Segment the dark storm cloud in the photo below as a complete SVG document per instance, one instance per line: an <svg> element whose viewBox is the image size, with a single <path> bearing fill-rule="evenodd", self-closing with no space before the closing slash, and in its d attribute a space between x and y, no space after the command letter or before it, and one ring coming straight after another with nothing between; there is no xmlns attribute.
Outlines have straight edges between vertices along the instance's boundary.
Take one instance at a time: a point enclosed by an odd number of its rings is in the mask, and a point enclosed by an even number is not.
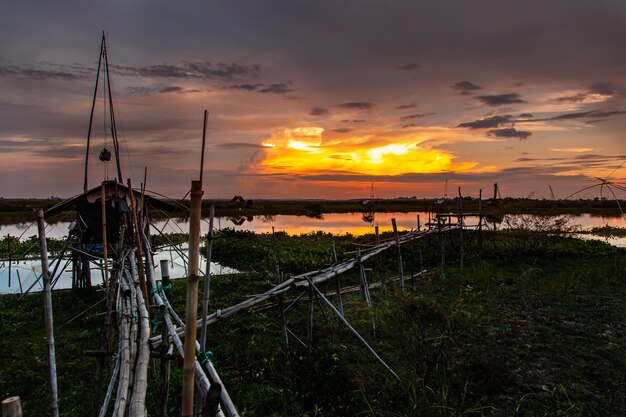
<svg viewBox="0 0 626 417"><path fill-rule="evenodd" d="M353 129L347 128L336 128L338 129L333 129L334 132L341 133L349 133L353 131Z"/></svg>
<svg viewBox="0 0 626 417"><path fill-rule="evenodd" d="M481 129L496 128L504 124L508 124L512 122L512 116L508 115L498 115L485 118L471 122L465 122L458 125L457 127L462 127L474 129Z"/></svg>
<svg viewBox="0 0 626 417"><path fill-rule="evenodd" d="M395 68L396 70L405 71L412 71L417 69L420 67L419 64L412 62L414 63L408 63L400 65Z"/></svg>
<svg viewBox="0 0 626 417"><path fill-rule="evenodd" d="M253 84L245 83L243 84L235 85L231 85L230 88L232 89L236 89L250 91L254 91L263 86L265 84L261 83L259 83Z"/></svg>
<svg viewBox="0 0 626 417"><path fill-rule="evenodd" d="M376 104L369 102L345 102L347 103L342 103L335 106L337 107L345 109L365 110L369 110L374 108Z"/></svg>
<svg viewBox="0 0 626 417"><path fill-rule="evenodd" d="M481 87L469 81L465 80L454 83L453 85L449 86L461 94L466 95L471 94L471 92L482 89L481 88Z"/></svg>
<svg viewBox="0 0 626 417"><path fill-rule="evenodd" d="M477 100L484 104L491 106L498 106L502 105L511 104L526 103L527 101L523 100L518 93L504 93L506 94L480 96L476 97Z"/></svg>
<svg viewBox="0 0 626 417"><path fill-rule="evenodd" d="M259 93L270 94L285 94L294 91L291 87L291 83L289 82L287 83L274 83L262 89L258 90Z"/></svg>
<svg viewBox="0 0 626 417"><path fill-rule="evenodd" d="M329 114L329 113L328 109L321 107L316 107L312 108L309 114L309 115L314 116L320 116Z"/></svg>
<svg viewBox="0 0 626 417"><path fill-rule="evenodd" d="M408 109L417 107L417 103L413 101L413 102L405 104L400 105L395 108L397 109Z"/></svg>
<svg viewBox="0 0 626 417"><path fill-rule="evenodd" d="M190 78L203 79L236 79L245 76L257 76L260 71L260 65L245 65L234 63L227 64L223 63L214 64L208 61L200 61L196 62L185 62L176 65L170 64L162 64L142 66L131 66L111 65L112 70L120 75L129 76L136 76L152 78L177 78L186 79Z"/></svg>
<svg viewBox="0 0 626 417"><path fill-rule="evenodd" d="M491 136L502 138L519 138L520 140L524 140L529 139L527 138L533 134L529 131L520 131L514 128L504 128L502 129L497 129L489 130L488 133Z"/></svg>

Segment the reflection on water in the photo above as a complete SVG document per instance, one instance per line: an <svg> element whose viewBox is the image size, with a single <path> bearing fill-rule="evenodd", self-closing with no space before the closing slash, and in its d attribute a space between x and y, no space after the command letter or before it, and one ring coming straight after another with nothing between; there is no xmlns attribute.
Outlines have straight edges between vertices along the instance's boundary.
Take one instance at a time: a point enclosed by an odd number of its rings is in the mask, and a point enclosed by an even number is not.
<svg viewBox="0 0 626 417"><path fill-rule="evenodd" d="M43 292L43 282L41 278L41 263L37 261L28 261L12 262L10 269L8 262L0 262L0 294L17 293L22 293L31 289L30 292ZM186 276L187 266L186 260L181 257L178 252L171 250L162 250L154 255L155 275L159 280L161 276L160 259L168 260L171 279L178 279ZM64 260L59 270L58 279L53 289L71 289L72 279L71 267L63 268ZM237 270L223 266L215 262L211 262L211 275L218 275L240 273ZM103 285L103 272L92 264L92 286ZM206 259L200 256L199 267L202 276L206 267ZM51 272L55 266L55 262L51 262L50 266Z"/></svg>
<svg viewBox="0 0 626 417"><path fill-rule="evenodd" d="M248 230L260 233L270 233L273 226L276 231L284 231L290 234L299 234L319 231L331 233L361 235L374 232L374 227L378 225L381 232L392 230L390 218L396 218L399 230L408 230L417 228L418 221L422 228L429 220L429 213L423 212L395 213L376 213L371 222L365 222L361 211L357 213L329 213L316 217L288 215L276 215L246 216L223 218L216 218L215 227L219 229L229 227L238 230ZM622 217L594 216L587 214L572 216L567 216L569 225L575 230L586 230L607 225L615 227L626 227L626 223ZM29 237L37 234L37 228L28 223L17 224L0 226L0 238L8 235ZM506 225L522 224L532 219L547 218L543 216L520 215L508 215L498 218L487 218L490 224L497 223L498 229L510 227ZM189 228L188 219L170 219L155 222L155 227L166 233L170 232L187 233ZM69 221L47 225L46 233L48 237L60 238L67 235ZM206 235L208 228L208 218L202 220L202 233ZM478 224L478 218L466 218L466 225ZM564 216L553 216L554 220Z"/></svg>

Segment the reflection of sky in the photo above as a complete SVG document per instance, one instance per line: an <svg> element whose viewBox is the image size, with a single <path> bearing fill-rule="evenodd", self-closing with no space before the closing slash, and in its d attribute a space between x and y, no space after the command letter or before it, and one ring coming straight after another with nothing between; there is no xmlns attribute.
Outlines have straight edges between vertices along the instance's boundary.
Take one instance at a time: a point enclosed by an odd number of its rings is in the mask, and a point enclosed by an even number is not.
<svg viewBox="0 0 626 417"><path fill-rule="evenodd" d="M299 234L319 231L330 233L361 235L375 232L374 226L378 225L380 233L392 230L391 219L395 217L399 231L417 228L417 216L420 215L420 223L422 228L428 220L428 213L422 212L411 212L407 213L376 213L374 220L371 224L363 221L361 213L338 213L324 214L322 219L290 215L262 216L255 216L251 222L246 220L242 225L236 225L227 218L215 218L215 229L232 228L236 230L248 230L260 233L271 233L273 226L276 231L282 231L292 234ZM569 216L570 224L578 229L583 230L607 225L615 227L626 227L626 222L622 217L606 216L593 216L589 214L583 214L574 216ZM0 226L0 237L8 235L19 236L24 232L24 238L37 235L37 230L34 224L22 223ZM189 224L186 220L157 221L154 226L166 233L188 233ZM61 238L67 234L69 222L60 222L46 226L47 237ZM206 234L208 230L208 218L201 221L202 234ZM467 218L466 225L477 224L477 218Z"/></svg>

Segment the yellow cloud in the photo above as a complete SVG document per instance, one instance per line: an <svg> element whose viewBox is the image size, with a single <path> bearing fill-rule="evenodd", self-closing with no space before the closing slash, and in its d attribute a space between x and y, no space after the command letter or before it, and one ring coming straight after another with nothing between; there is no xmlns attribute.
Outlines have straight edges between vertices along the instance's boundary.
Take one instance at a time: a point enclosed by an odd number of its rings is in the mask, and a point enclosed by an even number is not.
<svg viewBox="0 0 626 417"><path fill-rule="evenodd" d="M567 152L580 153L592 151L595 149L593 148L552 148L549 150L556 152Z"/></svg>
<svg viewBox="0 0 626 417"><path fill-rule="evenodd" d="M286 172L304 174L324 172L348 172L369 175L399 175L409 173L433 173L449 171L468 171L476 166L477 162L454 162L455 156L449 152L424 146L428 138L421 137L419 133L411 133L387 138L363 136L325 141L323 137L324 129L319 127L301 127L293 129L286 129L263 142L263 156L258 168L265 172Z"/></svg>

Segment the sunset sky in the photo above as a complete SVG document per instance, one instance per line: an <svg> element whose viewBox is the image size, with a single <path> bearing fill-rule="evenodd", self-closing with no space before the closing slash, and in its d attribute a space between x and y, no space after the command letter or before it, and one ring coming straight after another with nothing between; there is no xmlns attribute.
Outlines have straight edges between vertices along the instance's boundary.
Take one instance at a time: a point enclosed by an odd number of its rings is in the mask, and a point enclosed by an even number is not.
<svg viewBox="0 0 626 417"><path fill-rule="evenodd" d="M357 198L370 196L373 182L375 197L438 197L444 195L447 180L449 196L461 185L464 194L491 193L492 183L499 182L502 196L550 198L550 185L558 198L598 183L597 176L626 182L626 2L622 0L504 0L374 1L362 0L220 1L22 1L0 1L0 197L69 197L82 191L85 143L102 29L106 32L124 175L138 185L148 167L148 188L179 199L199 173L203 109L209 110L204 190L206 198ZM110 136L105 134L103 96L99 96L92 139L90 187L115 174L115 166L96 161L102 146L112 149ZM599 196L597 187L581 196Z"/></svg>

